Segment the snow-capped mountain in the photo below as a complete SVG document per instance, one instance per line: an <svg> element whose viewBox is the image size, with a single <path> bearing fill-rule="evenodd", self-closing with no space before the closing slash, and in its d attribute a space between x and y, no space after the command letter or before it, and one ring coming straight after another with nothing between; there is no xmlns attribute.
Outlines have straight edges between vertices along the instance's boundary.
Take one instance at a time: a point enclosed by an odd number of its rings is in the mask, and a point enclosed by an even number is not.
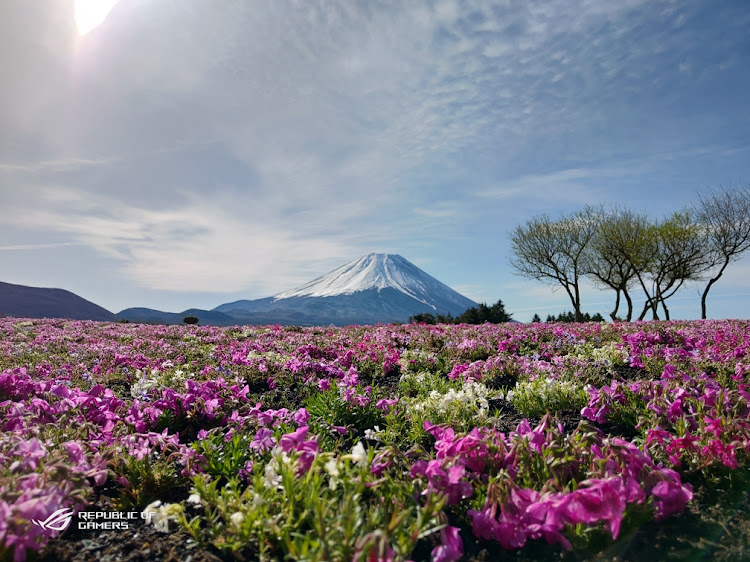
<svg viewBox="0 0 750 562"><path fill-rule="evenodd" d="M293 323L303 325L328 324L368 324L406 321L410 316L423 312L458 315L467 309L476 306L474 302L434 278L398 254L380 254L372 253L348 263L306 284L264 299L238 301L221 305L214 309L244 321L255 323Z"/></svg>
<svg viewBox="0 0 750 562"><path fill-rule="evenodd" d="M395 289L437 311L440 309L454 309L459 313L476 304L426 273L398 254L383 254L371 253L346 264L302 286L275 295L274 299L278 300L297 297L320 297L348 295L361 291L390 288Z"/></svg>

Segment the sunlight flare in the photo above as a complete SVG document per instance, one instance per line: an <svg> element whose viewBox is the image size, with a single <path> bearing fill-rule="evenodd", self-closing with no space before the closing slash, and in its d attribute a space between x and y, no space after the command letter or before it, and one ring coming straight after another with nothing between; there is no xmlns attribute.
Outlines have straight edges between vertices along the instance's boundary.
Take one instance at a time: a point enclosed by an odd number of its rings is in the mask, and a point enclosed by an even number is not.
<svg viewBox="0 0 750 562"><path fill-rule="evenodd" d="M118 0L76 0L75 5L75 16L78 33L80 35L84 35L102 23Z"/></svg>

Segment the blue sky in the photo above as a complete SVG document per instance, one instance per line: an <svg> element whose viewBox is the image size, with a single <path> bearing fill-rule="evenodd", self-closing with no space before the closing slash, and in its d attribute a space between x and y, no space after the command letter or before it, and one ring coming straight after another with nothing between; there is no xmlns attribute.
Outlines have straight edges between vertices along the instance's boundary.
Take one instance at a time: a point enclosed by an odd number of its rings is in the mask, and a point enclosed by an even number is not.
<svg viewBox="0 0 750 562"><path fill-rule="evenodd" d="M0 102L0 281L68 289L115 312L134 305L178 312L189 307L210 308L235 299L265 297L299 285L367 252L396 252L475 301L503 302L519 321L571 309L565 293L514 275L508 261L508 231L535 215L569 213L588 203L623 204L659 217L688 205L710 187L750 181L750 4L745 0L569 0L482 2L229 1L201 0L120 0L103 23L85 35L77 34L72 0L8 0L0 5L0 72L5 77ZM750 312L750 256L743 257L711 291L709 317L747 317ZM670 300L673 318L699 317L699 285L691 285ZM588 287L583 296L583 310L607 312L614 296Z"/></svg>

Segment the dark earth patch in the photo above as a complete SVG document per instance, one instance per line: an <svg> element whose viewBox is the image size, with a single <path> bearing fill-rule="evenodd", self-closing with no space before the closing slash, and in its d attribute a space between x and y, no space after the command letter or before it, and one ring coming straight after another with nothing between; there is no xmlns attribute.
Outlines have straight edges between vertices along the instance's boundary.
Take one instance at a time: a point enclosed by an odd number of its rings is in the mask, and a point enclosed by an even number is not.
<svg viewBox="0 0 750 562"><path fill-rule="evenodd" d="M57 539L50 542L40 554L38 560L46 562L70 561L81 562L95 561L104 562L142 562L153 561L176 562L220 562L222 558L204 549L196 548L189 548L189 535L184 530L167 533L158 532L152 525L136 522L126 530L95 531L91 530L77 530L75 518L69 530Z"/></svg>

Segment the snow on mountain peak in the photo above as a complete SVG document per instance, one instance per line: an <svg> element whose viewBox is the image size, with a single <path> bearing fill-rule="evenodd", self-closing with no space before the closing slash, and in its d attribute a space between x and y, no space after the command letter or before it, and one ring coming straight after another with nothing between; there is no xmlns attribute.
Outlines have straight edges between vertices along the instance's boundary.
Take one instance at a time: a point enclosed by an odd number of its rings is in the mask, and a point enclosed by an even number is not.
<svg viewBox="0 0 750 562"><path fill-rule="evenodd" d="M296 288L275 295L274 300L298 297L322 297L352 294L356 292L374 289L380 290L387 288L395 289L437 310L442 301L447 300L453 303L465 303L470 301L449 287L426 273L398 254L371 253L352 261L310 282Z"/></svg>

